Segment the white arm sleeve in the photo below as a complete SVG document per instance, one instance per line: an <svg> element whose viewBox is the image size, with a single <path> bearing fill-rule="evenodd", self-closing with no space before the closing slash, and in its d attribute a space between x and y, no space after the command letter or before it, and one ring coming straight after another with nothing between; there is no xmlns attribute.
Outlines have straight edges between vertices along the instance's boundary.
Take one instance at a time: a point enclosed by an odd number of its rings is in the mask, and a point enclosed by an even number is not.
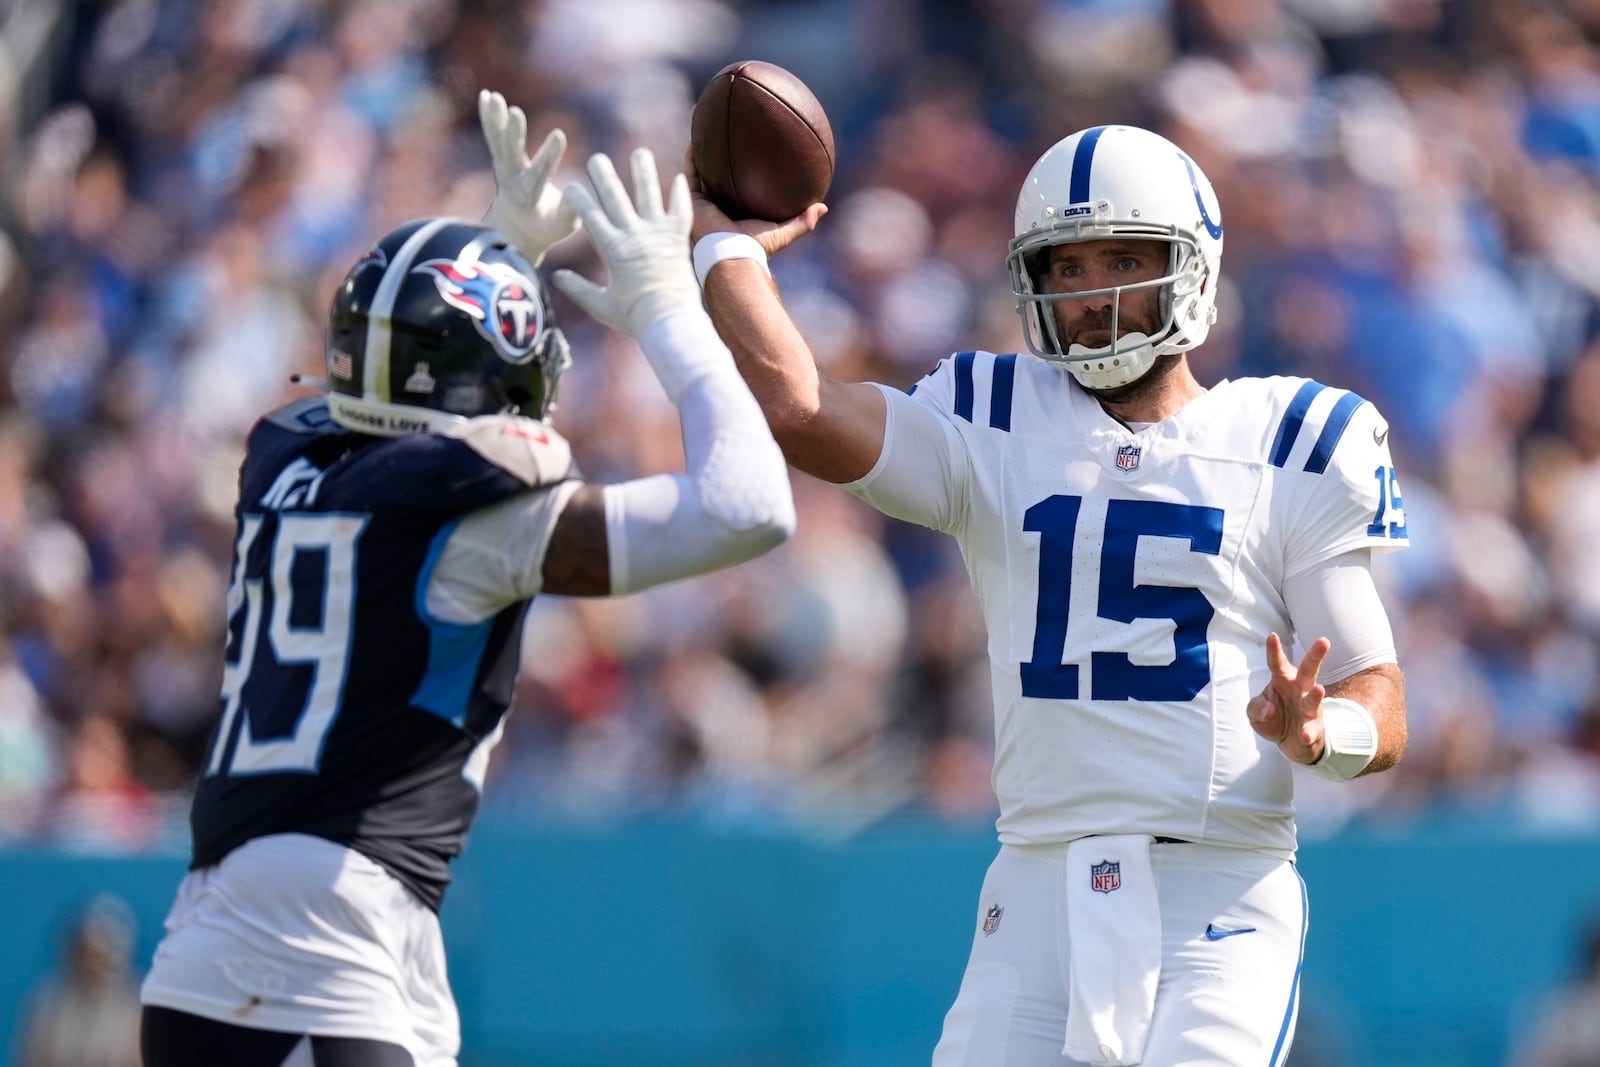
<svg viewBox="0 0 1600 1067"><path fill-rule="evenodd" d="M1287 608L1302 647L1324 635L1331 641L1331 649L1319 675L1324 684L1336 682L1375 665L1398 662L1391 626L1372 575L1370 550L1359 549L1328 559L1285 581L1283 592Z"/></svg>
<svg viewBox="0 0 1600 1067"><path fill-rule="evenodd" d="M875 465L865 476L841 487L888 516L950 533L964 513L967 452L953 423L922 399L876 383L885 398L887 407L883 449Z"/></svg>
<svg viewBox="0 0 1600 1067"><path fill-rule="evenodd" d="M688 473L646 477L604 488L612 593L626 593L744 561L783 542L794 530L795 515L786 465L756 402L703 311L695 308L662 317L639 340L651 365L680 412ZM426 608L437 620L456 623L475 623L541 591L544 556L559 515L582 483L571 478L542 490L524 493L466 516L449 537L427 585Z"/></svg>
<svg viewBox="0 0 1600 1067"><path fill-rule="evenodd" d="M703 310L686 308L663 316L642 332L638 343L680 414L687 473L644 477L604 488L612 594L628 593L747 560L783 542L793 531L796 520L786 464L757 403Z"/></svg>

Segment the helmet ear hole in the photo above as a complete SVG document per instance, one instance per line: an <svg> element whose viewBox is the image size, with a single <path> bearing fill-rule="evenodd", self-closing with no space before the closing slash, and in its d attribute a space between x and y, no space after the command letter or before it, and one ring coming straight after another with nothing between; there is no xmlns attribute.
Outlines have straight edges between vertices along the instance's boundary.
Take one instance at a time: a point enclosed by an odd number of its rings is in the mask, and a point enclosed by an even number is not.
<svg viewBox="0 0 1600 1067"><path fill-rule="evenodd" d="M513 387L506 391L506 397L508 405L520 413L528 413L535 399L534 394L525 388Z"/></svg>

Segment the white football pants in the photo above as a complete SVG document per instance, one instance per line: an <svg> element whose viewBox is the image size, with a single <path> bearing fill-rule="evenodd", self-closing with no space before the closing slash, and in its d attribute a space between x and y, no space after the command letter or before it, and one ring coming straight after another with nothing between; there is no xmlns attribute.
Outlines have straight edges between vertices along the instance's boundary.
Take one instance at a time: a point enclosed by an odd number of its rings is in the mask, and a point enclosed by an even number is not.
<svg viewBox="0 0 1600 1067"><path fill-rule="evenodd" d="M282 1032L386 1041L407 1047L420 1067L455 1067L459 1043L459 1020L448 983L442 937L437 916L382 867L364 855L309 835L283 834L253 839L231 852L215 867L190 872L183 881L141 993L142 1002L245 1027Z"/></svg>
<svg viewBox="0 0 1600 1067"><path fill-rule="evenodd" d="M1160 910L1161 966L1154 1011L1142 1062L1150 1067L1279 1067L1287 1057L1297 1018L1300 971L1308 915L1304 885L1293 863L1248 850L1196 844L1156 843L1150 848ZM1058 874L1067 846L1003 846L988 871L979 899L969 962L932 1059L934 1067L1071 1067L1064 1055L1070 949Z"/></svg>

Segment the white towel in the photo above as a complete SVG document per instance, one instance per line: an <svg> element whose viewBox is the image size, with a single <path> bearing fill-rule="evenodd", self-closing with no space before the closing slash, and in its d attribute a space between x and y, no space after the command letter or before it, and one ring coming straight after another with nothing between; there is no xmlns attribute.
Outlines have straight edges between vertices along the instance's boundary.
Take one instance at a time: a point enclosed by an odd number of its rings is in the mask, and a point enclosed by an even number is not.
<svg viewBox="0 0 1600 1067"><path fill-rule="evenodd" d="M1151 837L1147 835L1108 835L1081 838L1069 844L1063 869L1066 918L1061 925L1068 937L1068 1012L1064 1056L1089 1064L1117 1067L1141 1064L1150 1026L1161 965L1162 937L1159 903L1150 860Z"/></svg>

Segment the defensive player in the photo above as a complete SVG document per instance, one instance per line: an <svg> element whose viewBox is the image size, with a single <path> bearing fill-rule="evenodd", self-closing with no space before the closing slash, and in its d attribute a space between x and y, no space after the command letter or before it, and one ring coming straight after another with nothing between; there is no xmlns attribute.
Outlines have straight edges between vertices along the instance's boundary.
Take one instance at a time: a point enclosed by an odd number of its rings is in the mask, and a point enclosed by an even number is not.
<svg viewBox="0 0 1600 1067"><path fill-rule="evenodd" d="M1291 763L1340 781L1391 767L1406 744L1404 689L1389 624L1370 570L1372 555L1407 544L1402 499L1383 418L1356 394L1299 378L1242 379L1202 388L1187 362L1213 322L1225 227L1208 179L1178 146L1144 129L1106 125L1069 135L1039 158L1021 188L1007 263L1030 354L956 353L905 394L869 383L842 383L821 375L765 271L765 257L817 225L821 205L781 225L732 221L697 195L695 256L711 312L792 465L844 488L886 513L956 537L986 618L994 705L1000 850L980 891L970 961L933 1058L937 1067L1057 1067L1061 1064L1278 1065L1293 1036L1307 905L1295 858ZM1297 664L1287 654L1296 635L1305 649Z"/></svg>
<svg viewBox="0 0 1600 1067"><path fill-rule="evenodd" d="M543 190L562 148L558 133L530 164L523 153L523 116L486 97L483 115L502 182L494 217L530 244L565 235L579 215L611 275L607 289L561 274L555 281L598 320L634 336L680 413L688 471L605 486L585 484L549 418L569 355L532 262L496 228L445 218L409 223L383 238L351 269L334 299L329 324L329 393L270 413L253 429L242 469L222 712L193 806L194 854L144 988L143 1052L147 1066L315 1064L319 1067L441 1067L455 1063L459 1040L436 912L478 801L485 768L511 697L526 601L542 591L573 595L621 594L743 561L784 541L794 524L786 467L758 409L703 310L689 258L690 197L681 174L664 208L651 154L633 156L636 209L604 155L587 167L602 208L579 186L568 187L565 208Z"/></svg>

